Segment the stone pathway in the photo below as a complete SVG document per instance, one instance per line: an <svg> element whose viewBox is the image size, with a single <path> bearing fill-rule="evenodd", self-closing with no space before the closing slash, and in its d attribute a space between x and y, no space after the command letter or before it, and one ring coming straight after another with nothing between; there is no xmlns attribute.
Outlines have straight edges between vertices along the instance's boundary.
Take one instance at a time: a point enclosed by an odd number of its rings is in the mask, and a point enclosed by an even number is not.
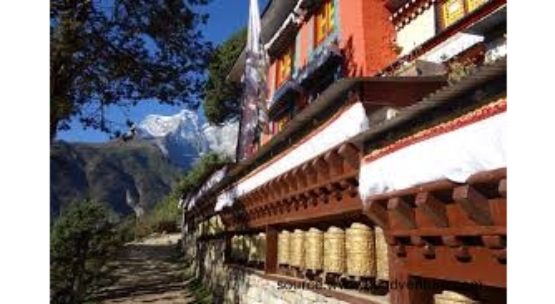
<svg viewBox="0 0 555 304"><path fill-rule="evenodd" d="M110 264L115 268L113 275L113 284L99 293L97 297L98 302L107 304L118 303L128 304L133 303L179 304L196 303L187 286L190 281L184 281L183 275L185 267L178 257L176 246L179 235L166 235L148 239L146 241L127 244L118 259Z"/></svg>

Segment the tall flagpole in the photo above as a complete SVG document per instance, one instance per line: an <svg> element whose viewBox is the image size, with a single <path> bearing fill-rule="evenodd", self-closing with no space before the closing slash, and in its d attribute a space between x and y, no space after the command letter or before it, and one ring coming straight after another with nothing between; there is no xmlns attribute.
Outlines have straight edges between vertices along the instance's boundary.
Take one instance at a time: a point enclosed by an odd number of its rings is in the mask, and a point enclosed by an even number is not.
<svg viewBox="0 0 555 304"><path fill-rule="evenodd" d="M261 39L261 24L258 0L250 0L248 31L246 50L246 54L245 71L242 79L243 83L242 110L238 148L237 161L245 159L252 150L261 131L267 133L268 131L268 118L266 106L267 90L268 56Z"/></svg>

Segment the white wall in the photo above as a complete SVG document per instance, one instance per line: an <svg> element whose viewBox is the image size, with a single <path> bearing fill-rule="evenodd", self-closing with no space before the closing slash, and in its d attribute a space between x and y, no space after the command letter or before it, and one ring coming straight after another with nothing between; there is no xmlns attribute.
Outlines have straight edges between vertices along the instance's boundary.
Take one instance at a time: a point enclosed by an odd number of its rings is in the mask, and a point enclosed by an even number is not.
<svg viewBox="0 0 555 304"><path fill-rule="evenodd" d="M433 4L424 12L401 29L397 34L397 42L402 48L401 56L405 55L421 44L435 35L435 10Z"/></svg>
<svg viewBox="0 0 555 304"><path fill-rule="evenodd" d="M238 182L234 190L237 197L242 196L252 191L267 182L283 174L325 152L332 148L369 129L369 123L364 106L359 102L351 106L344 112L326 127L316 133L311 133L307 141L300 144L296 144L293 149L285 153L282 157L256 173Z"/></svg>

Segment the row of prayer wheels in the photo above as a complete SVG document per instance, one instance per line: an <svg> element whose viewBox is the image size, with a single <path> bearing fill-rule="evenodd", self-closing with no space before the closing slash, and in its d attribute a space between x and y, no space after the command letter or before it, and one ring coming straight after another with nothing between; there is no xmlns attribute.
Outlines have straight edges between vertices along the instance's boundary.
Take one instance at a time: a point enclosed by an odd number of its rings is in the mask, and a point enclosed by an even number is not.
<svg viewBox="0 0 555 304"><path fill-rule="evenodd" d="M240 261L244 261L261 263L265 261L266 243L266 238L265 233L261 233L257 235L251 235L233 236L231 240L231 256L233 260Z"/></svg>
<svg viewBox="0 0 555 304"><path fill-rule="evenodd" d="M200 233L200 235L212 235L224 232L225 228L220 216L218 215L212 217L206 221L200 223L199 227Z"/></svg>
<svg viewBox="0 0 555 304"><path fill-rule="evenodd" d="M380 227L373 229L361 223L353 223L350 228L344 230L332 226L325 232L314 228L304 231L298 229L291 232L285 230L280 232L278 236L278 264L287 265L302 269L364 277L375 277L381 280L388 280L389 274L387 248L383 232Z"/></svg>

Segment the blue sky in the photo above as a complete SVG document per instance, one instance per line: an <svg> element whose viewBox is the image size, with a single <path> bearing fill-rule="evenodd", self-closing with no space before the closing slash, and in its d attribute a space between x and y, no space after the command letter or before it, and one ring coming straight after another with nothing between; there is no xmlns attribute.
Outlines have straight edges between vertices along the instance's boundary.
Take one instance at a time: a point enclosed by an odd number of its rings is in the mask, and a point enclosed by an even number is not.
<svg viewBox="0 0 555 304"><path fill-rule="evenodd" d="M210 18L207 25L203 29L205 38L214 43L219 44L234 33L239 29L247 24L249 0L213 0L210 4L202 10L210 13ZM146 102L135 107L128 109L112 108L108 109L108 114L111 119L122 123L122 126L128 117L133 122L139 122L146 116L150 114L171 115L176 113L182 108L178 107L163 106L159 105L154 102ZM85 131L79 123L72 123L70 130L58 133L57 138L65 141L74 142L100 142L108 140L107 134L89 129ZM261 13L267 5L268 0L259 0L259 4Z"/></svg>

